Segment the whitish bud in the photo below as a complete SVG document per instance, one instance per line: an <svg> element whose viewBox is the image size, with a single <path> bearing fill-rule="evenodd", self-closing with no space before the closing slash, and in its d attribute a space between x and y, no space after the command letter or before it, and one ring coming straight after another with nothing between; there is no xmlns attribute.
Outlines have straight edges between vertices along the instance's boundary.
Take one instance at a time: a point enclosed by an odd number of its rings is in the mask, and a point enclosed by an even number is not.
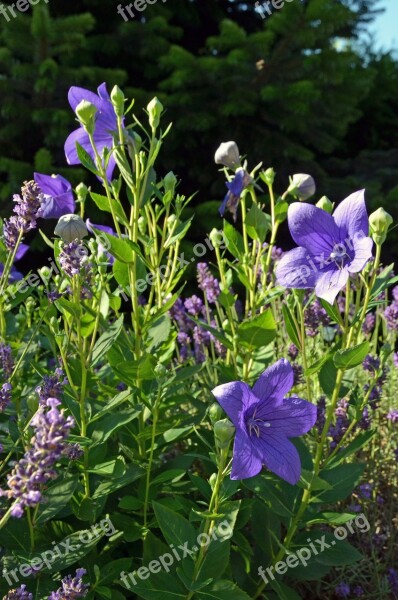
<svg viewBox="0 0 398 600"><path fill-rule="evenodd" d="M235 427L229 419L223 419L218 421L214 425L214 431L215 439L217 446L221 449L227 448L235 433Z"/></svg>
<svg viewBox="0 0 398 600"><path fill-rule="evenodd" d="M124 105L125 99L123 91L116 85L112 88L111 95L110 95L113 106L117 117L123 117L124 111Z"/></svg>
<svg viewBox="0 0 398 600"><path fill-rule="evenodd" d="M370 229L370 233L375 243L379 245L384 243L386 239L388 230L390 226L393 222L392 216L388 213L381 207L371 214L369 218Z"/></svg>
<svg viewBox="0 0 398 600"><path fill-rule="evenodd" d="M88 231L86 226L84 222L78 215L72 214L68 214L61 217L58 222L56 226L54 231L55 235L60 236L64 242L70 243L76 239L81 240L88 235Z"/></svg>
<svg viewBox="0 0 398 600"><path fill-rule="evenodd" d="M331 214L333 210L333 203L325 196L323 196L316 204L316 206Z"/></svg>
<svg viewBox="0 0 398 600"><path fill-rule="evenodd" d="M146 232L147 222L147 218L144 216L140 216L138 220L138 227L139 231L143 236Z"/></svg>
<svg viewBox="0 0 398 600"><path fill-rule="evenodd" d="M288 189L288 192L297 195L301 201L305 201L316 193L316 186L313 177L307 174L294 174L291 183Z"/></svg>
<svg viewBox="0 0 398 600"><path fill-rule="evenodd" d="M173 214L168 217L166 222L168 231L172 231L174 228L178 220L176 216L176 215Z"/></svg>
<svg viewBox="0 0 398 600"><path fill-rule="evenodd" d="M218 403L214 402L208 409L208 412L210 420L213 425L221 419L223 415L223 411L221 407Z"/></svg>
<svg viewBox="0 0 398 600"><path fill-rule="evenodd" d="M77 198L80 203L84 203L86 199L88 194L88 190L87 186L84 183L80 183L76 188L76 192Z"/></svg>
<svg viewBox="0 0 398 600"><path fill-rule="evenodd" d="M91 135L94 133L95 125L95 116L97 112L96 106L86 100L82 100L76 107L76 114L80 122L85 130Z"/></svg>
<svg viewBox="0 0 398 600"><path fill-rule="evenodd" d="M228 142L221 143L215 154L215 163L220 164L234 170L241 166L239 151L237 144L233 140Z"/></svg>
<svg viewBox="0 0 398 600"><path fill-rule="evenodd" d="M147 108L149 116L149 121L151 128L154 133L158 127L160 122L160 118L164 108L162 104L157 97L154 97L148 105Z"/></svg>
<svg viewBox="0 0 398 600"><path fill-rule="evenodd" d="M224 244L224 236L222 231L215 228L213 228L209 235L209 238L213 247L215 248L220 247Z"/></svg>

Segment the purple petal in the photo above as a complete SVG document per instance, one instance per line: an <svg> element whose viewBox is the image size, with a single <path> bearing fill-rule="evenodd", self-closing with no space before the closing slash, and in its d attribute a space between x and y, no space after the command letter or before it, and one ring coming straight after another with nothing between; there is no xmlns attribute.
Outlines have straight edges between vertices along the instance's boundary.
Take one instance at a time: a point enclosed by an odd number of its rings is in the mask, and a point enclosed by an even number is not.
<svg viewBox="0 0 398 600"><path fill-rule="evenodd" d="M283 479L293 485L297 483L300 477L301 471L301 464L299 455L297 449L288 439L277 434L273 434L270 430L272 427L264 435L259 437L253 436L251 440L255 448L258 455L269 470L276 474Z"/></svg>
<svg viewBox="0 0 398 600"><path fill-rule="evenodd" d="M29 249L29 246L26 244L20 244L18 248L16 253L15 260L16 261L20 260L26 253Z"/></svg>
<svg viewBox="0 0 398 600"><path fill-rule="evenodd" d="M86 219L86 225L88 230L92 233L93 233L93 228L97 229L114 236L116 235L115 231L110 227L108 226L91 223L90 219Z"/></svg>
<svg viewBox="0 0 398 600"><path fill-rule="evenodd" d="M242 382L232 382L220 385L213 389L212 393L232 422L236 428L242 427L242 421L243 411L251 405L252 403L257 402L248 385Z"/></svg>
<svg viewBox="0 0 398 600"><path fill-rule="evenodd" d="M366 237L361 239L354 239L354 247L355 257L353 261L348 266L348 271L351 273L356 273L361 271L372 256L373 241L370 237Z"/></svg>
<svg viewBox="0 0 398 600"><path fill-rule="evenodd" d="M110 96L107 90L107 85L106 83L102 83L98 88L98 96L103 100L110 101Z"/></svg>
<svg viewBox="0 0 398 600"><path fill-rule="evenodd" d="M54 197L72 191L72 186L70 182L59 174L55 176L51 176L34 172L34 179L37 184L40 188L43 193Z"/></svg>
<svg viewBox="0 0 398 600"><path fill-rule="evenodd" d="M72 132L68 137L65 143L64 148L66 157L68 164L72 165L81 164L77 154L76 145L77 141L86 151L91 157L94 161L94 154L89 138L87 134L81 126L80 128Z"/></svg>
<svg viewBox="0 0 398 600"><path fill-rule="evenodd" d="M365 190L361 190L354 193L341 202L334 212L333 217L337 225L343 232L344 237L355 239L355 237L359 234L362 238L368 236L369 230L369 221L366 209L364 194L365 194Z"/></svg>
<svg viewBox="0 0 398 600"><path fill-rule="evenodd" d="M278 263L275 272L278 284L288 288L293 288L302 289L315 287L319 274L318 266L320 262L317 262L316 257L311 255L306 248L298 247L284 254Z"/></svg>
<svg viewBox="0 0 398 600"><path fill-rule="evenodd" d="M71 107L74 112L75 112L78 105L82 100L86 100L98 108L100 105L101 99L94 93L89 90L80 87L72 86L69 91L68 96L68 100Z"/></svg>
<svg viewBox="0 0 398 600"><path fill-rule="evenodd" d="M74 213L76 207L70 182L60 175L54 177L42 174L36 173L34 175L35 181L39 186L45 197L40 210L40 216L45 219L58 218L66 214Z"/></svg>
<svg viewBox="0 0 398 600"><path fill-rule="evenodd" d="M273 405L282 401L285 395L289 392L293 385L294 377L293 370L289 362L285 359L281 359L268 368L267 368L254 385L252 390L257 398L265 402L270 401Z"/></svg>
<svg viewBox="0 0 398 600"><path fill-rule="evenodd" d="M296 437L307 433L315 424L317 417L317 407L313 404L297 397L290 397L284 399L283 403L276 407L271 405L261 405L256 411L256 418L263 420L270 424L268 429L266 435L270 432L286 437Z"/></svg>
<svg viewBox="0 0 398 600"><path fill-rule="evenodd" d="M114 157L114 154L112 154L109 159L106 171L107 180L110 181L112 180L112 176L116 165L116 161Z"/></svg>
<svg viewBox="0 0 398 600"><path fill-rule="evenodd" d="M332 304L340 291L345 285L349 277L348 267L339 268L336 264L331 264L327 270L322 272L318 278L315 288L315 292L318 297L323 299Z"/></svg>
<svg viewBox="0 0 398 600"><path fill-rule="evenodd" d="M239 480L254 477L262 470L262 462L254 449L249 437L242 431L238 429L234 440L232 470L230 478L233 480Z"/></svg>
<svg viewBox="0 0 398 600"><path fill-rule="evenodd" d="M339 231L333 218L329 213L311 204L295 202L288 208L288 223L291 234L295 242L300 246L306 248L309 253L316 256L321 255L329 256L333 249L334 244L340 241Z"/></svg>

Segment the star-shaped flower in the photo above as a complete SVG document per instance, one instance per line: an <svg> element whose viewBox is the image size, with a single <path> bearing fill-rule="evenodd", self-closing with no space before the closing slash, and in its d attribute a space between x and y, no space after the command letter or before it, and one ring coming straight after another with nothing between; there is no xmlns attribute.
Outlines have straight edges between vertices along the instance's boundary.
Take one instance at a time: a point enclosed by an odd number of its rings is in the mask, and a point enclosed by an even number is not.
<svg viewBox="0 0 398 600"><path fill-rule="evenodd" d="M298 247L286 253L279 262L276 271L277 283L288 288L314 288L317 296L332 304L340 290L344 287L350 275L360 272L372 256L373 241L369 236L369 222L364 199L364 189L351 195L343 201L331 215L322 209L307 203L293 203L288 209L288 223L291 234Z"/></svg>
<svg viewBox="0 0 398 600"><path fill-rule="evenodd" d="M285 397L293 385L293 370L288 360L282 359L265 370L252 389L245 383L237 381L218 386L212 392L236 428L236 434L234 443L231 479L243 479L253 477L261 471L263 465L289 483L294 484L300 479L301 465L298 451L289 439L305 434L315 425L317 413L316 406L298 397Z"/></svg>
<svg viewBox="0 0 398 600"><path fill-rule="evenodd" d="M44 195L44 200L39 211L39 216L45 219L55 218L59 219L62 215L74 213L75 209L75 202L70 182L60 175L51 176L39 173L34 173L34 179Z"/></svg>

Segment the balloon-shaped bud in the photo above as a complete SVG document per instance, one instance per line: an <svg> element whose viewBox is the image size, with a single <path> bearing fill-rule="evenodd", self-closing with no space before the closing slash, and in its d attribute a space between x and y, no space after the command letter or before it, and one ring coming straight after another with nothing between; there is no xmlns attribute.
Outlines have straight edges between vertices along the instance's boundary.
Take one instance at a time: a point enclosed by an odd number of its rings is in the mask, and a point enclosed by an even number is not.
<svg viewBox="0 0 398 600"><path fill-rule="evenodd" d="M56 226L54 231L55 235L60 236L64 242L70 243L76 239L80 241L89 234L86 226L84 222L78 215L74 214L68 214L61 217L58 222Z"/></svg>
<svg viewBox="0 0 398 600"><path fill-rule="evenodd" d="M220 164L231 169L235 170L241 166L239 151L237 144L233 141L221 143L215 154L215 163Z"/></svg>

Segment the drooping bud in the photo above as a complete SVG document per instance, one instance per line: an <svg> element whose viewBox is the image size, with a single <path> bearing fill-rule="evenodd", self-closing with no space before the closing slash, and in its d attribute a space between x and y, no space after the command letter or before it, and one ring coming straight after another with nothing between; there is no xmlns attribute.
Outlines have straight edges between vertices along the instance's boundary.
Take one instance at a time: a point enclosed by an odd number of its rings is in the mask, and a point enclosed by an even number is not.
<svg viewBox="0 0 398 600"><path fill-rule="evenodd" d="M68 214L61 217L58 222L56 226L54 231L55 235L60 236L64 242L70 243L77 239L77 240L81 241L84 237L88 235L88 231L86 226L84 222L78 215L72 214Z"/></svg>
<svg viewBox="0 0 398 600"><path fill-rule="evenodd" d="M164 108L162 104L157 97L154 97L148 105L147 108L149 116L149 121L152 131L155 132L158 127L160 122L160 118Z"/></svg>
<svg viewBox="0 0 398 600"><path fill-rule="evenodd" d="M115 111L116 116L120 118L124 116L124 107L125 97L123 92L116 84L112 89L110 97Z"/></svg>
<svg viewBox="0 0 398 600"><path fill-rule="evenodd" d="M218 403L214 402L215 403L211 404L208 410L209 417L212 424L213 425L221 419L223 415L223 411L221 407Z"/></svg>
<svg viewBox="0 0 398 600"><path fill-rule="evenodd" d="M316 204L317 207L331 214L333 210L333 203L326 197L328 196L323 196Z"/></svg>
<svg viewBox="0 0 398 600"><path fill-rule="evenodd" d="M221 143L215 154L215 163L220 164L231 169L235 170L241 166L239 151L237 144L233 141Z"/></svg>
<svg viewBox="0 0 398 600"><path fill-rule="evenodd" d="M93 135L95 127L95 116L97 112L97 107L91 103L86 100L82 100L76 107L76 114L81 124L88 134Z"/></svg>
<svg viewBox="0 0 398 600"><path fill-rule="evenodd" d="M304 201L314 195L316 191L316 185L314 180L312 176L307 174L300 174L302 173L293 175L288 191L290 193L298 196L300 201Z"/></svg>
<svg viewBox="0 0 398 600"><path fill-rule="evenodd" d="M370 235L371 235L376 244L380 245L384 243L386 239L388 230L390 226L393 222L392 216L388 213L381 207L378 209L369 216L370 231Z"/></svg>
<svg viewBox="0 0 398 600"><path fill-rule="evenodd" d="M225 449L229 444L233 437L235 433L235 427L229 419L223 419L218 421L214 425L214 432L216 444L220 449Z"/></svg>

